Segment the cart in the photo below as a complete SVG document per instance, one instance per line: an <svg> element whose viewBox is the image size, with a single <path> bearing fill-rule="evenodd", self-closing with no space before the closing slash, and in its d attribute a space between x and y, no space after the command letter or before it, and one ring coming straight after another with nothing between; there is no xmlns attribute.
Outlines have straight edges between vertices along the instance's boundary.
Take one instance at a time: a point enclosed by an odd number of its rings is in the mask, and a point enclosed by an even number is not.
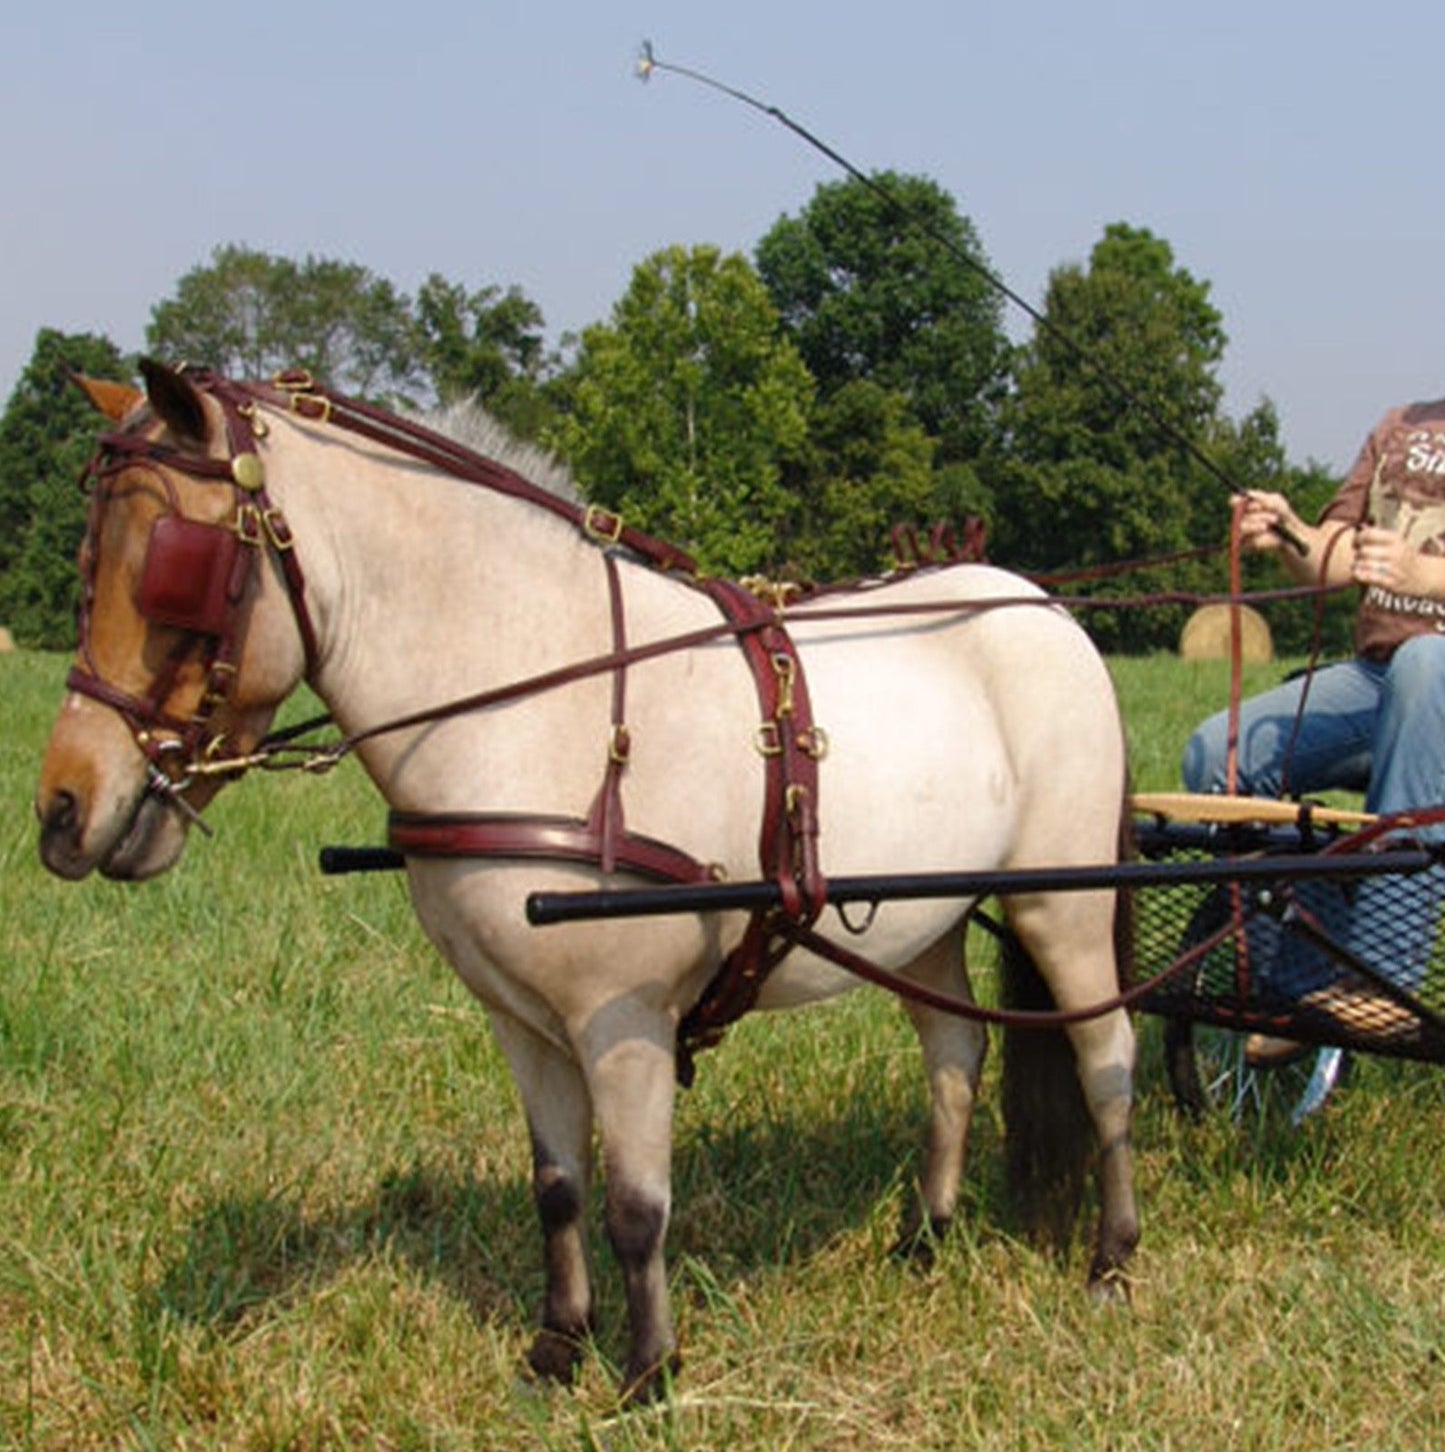
<svg viewBox="0 0 1445 1452"><path fill-rule="evenodd" d="M1445 1061L1445 951L1429 904L1441 896L1429 878L1445 871L1436 830L1445 812L1438 808L1387 819L1306 804L1164 795L1136 798L1135 838L1141 859L1167 864L1208 863L1208 875L1163 882L1135 895L1137 973L1151 982L1138 1007L1163 1018L1166 1067L1175 1102L1192 1117L1221 1105L1237 1116L1263 1100L1275 1079L1297 1123L1321 1107L1356 1053L1438 1062ZM1251 1069L1244 1047L1250 1033L1276 1035L1315 1049L1290 1071Z"/></svg>

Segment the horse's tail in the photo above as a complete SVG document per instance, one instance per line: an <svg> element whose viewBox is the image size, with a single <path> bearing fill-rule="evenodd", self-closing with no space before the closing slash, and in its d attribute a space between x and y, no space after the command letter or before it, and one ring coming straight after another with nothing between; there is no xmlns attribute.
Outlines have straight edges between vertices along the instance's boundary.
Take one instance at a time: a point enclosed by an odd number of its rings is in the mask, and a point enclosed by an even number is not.
<svg viewBox="0 0 1445 1452"><path fill-rule="evenodd" d="M1006 1162L1009 1194L1030 1236L1062 1252L1071 1241L1077 1222L1088 1172L1096 1154L1096 1136L1081 1087L1074 1052L1064 1029L1007 1027L1003 1037L1002 1104L1006 1130ZM1047 1011L1055 1007L1051 993L1023 944L1011 933L1004 933L1001 954L1001 1003L1010 1010ZM1132 976L1134 933L1132 894L1122 889L1115 894L1114 947L1120 988L1126 987ZM1126 792L1119 830L1119 860L1126 860L1132 850L1132 828Z"/></svg>

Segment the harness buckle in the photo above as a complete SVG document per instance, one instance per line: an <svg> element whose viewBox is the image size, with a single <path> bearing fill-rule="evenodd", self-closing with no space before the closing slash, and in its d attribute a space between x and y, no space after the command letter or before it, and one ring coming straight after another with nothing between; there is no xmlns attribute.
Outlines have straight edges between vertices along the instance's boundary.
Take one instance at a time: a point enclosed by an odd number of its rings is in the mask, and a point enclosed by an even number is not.
<svg viewBox="0 0 1445 1452"><path fill-rule="evenodd" d="M815 725L810 729L798 732L796 737L798 748L806 755L816 762L821 761L826 757L830 744L828 734L823 727Z"/></svg>
<svg viewBox="0 0 1445 1452"><path fill-rule="evenodd" d="M216 660L210 665L201 705L212 708L222 704L227 700L237 672L237 666L230 661Z"/></svg>
<svg viewBox="0 0 1445 1452"><path fill-rule="evenodd" d="M255 504L239 504L232 528L243 544L258 548L267 536L261 509Z"/></svg>
<svg viewBox="0 0 1445 1452"><path fill-rule="evenodd" d="M609 737L608 756L609 761L620 766L626 766L630 760L631 740L629 729L622 723L617 723L613 727Z"/></svg>
<svg viewBox="0 0 1445 1452"><path fill-rule="evenodd" d="M333 408L332 399L320 393L297 390L291 393L290 404L292 412L307 420L327 423L331 421Z"/></svg>
<svg viewBox="0 0 1445 1452"><path fill-rule="evenodd" d="M286 521L279 508L273 505L263 511L261 517L267 537L273 549L279 553L284 553L294 549L294 538Z"/></svg>
<svg viewBox="0 0 1445 1452"><path fill-rule="evenodd" d="M614 545L620 540L623 528L622 516L595 505L588 505L583 515L581 526L585 534L599 544L606 546Z"/></svg>

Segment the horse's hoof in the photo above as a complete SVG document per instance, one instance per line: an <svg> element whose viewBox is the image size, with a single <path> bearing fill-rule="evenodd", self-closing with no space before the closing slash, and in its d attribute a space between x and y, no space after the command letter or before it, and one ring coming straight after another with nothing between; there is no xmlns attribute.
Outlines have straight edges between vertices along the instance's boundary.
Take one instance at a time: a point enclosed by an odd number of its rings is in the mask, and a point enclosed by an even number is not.
<svg viewBox="0 0 1445 1452"><path fill-rule="evenodd" d="M629 1408L642 1408L665 1400L682 1365L680 1353L673 1352L659 1362L655 1362L638 1371L629 1368L620 1386L619 1399L623 1406Z"/></svg>
<svg viewBox="0 0 1445 1452"><path fill-rule="evenodd" d="M527 1365L536 1377L568 1386L575 1383L583 1352L583 1341L581 1337L555 1330L543 1328L537 1335L527 1355Z"/></svg>
<svg viewBox="0 0 1445 1452"><path fill-rule="evenodd" d="M1088 1293L1093 1304L1100 1307L1118 1307L1129 1308L1133 1302L1129 1278L1122 1269L1117 1267L1091 1272L1088 1286Z"/></svg>
<svg viewBox="0 0 1445 1452"><path fill-rule="evenodd" d="M891 1259L922 1273L931 1272L936 1266L939 1247L952 1221L944 1216L905 1225L898 1239L888 1252Z"/></svg>

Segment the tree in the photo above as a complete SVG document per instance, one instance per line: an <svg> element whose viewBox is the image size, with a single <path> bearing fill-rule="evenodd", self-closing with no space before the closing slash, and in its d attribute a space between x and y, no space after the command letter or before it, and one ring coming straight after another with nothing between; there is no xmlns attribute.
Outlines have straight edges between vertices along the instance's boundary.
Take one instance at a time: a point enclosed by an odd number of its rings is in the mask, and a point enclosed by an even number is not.
<svg viewBox="0 0 1445 1452"><path fill-rule="evenodd" d="M1019 355L1013 393L1001 412L1000 448L986 470L994 499L993 552L1000 561L1025 570L1046 571L1164 556L1220 534L1228 488L1199 458L1222 443L1238 452L1245 435L1231 434L1218 416L1223 391L1215 373L1227 342L1220 315L1209 300L1209 286L1176 265L1168 242L1118 222L1107 227L1085 270L1074 263L1056 269L1050 278L1040 325ZM1133 647L1173 640L1179 621L1168 611L1088 612L1086 622L1105 646ZM1255 439L1274 468L1277 440ZM1177 573L1167 582L1179 588L1185 579Z"/></svg>
<svg viewBox="0 0 1445 1452"><path fill-rule="evenodd" d="M851 578L874 572L887 565L893 525L927 521L937 492L933 463L936 445L913 417L902 394L867 380L855 380L841 386L829 399L820 402L811 415L807 461L790 484L798 499L783 540L782 557L810 578L830 580Z"/></svg>
<svg viewBox="0 0 1445 1452"><path fill-rule="evenodd" d="M35 647L64 649L74 644L78 580L75 562L86 519L86 500L77 482L95 443L98 417L81 392L67 378L70 370L100 377L122 377L129 371L121 353L107 337L90 334L68 335L44 328L0 419L0 616L19 642Z"/></svg>
<svg viewBox="0 0 1445 1452"><path fill-rule="evenodd" d="M792 502L781 482L783 466L805 445L812 381L795 348L780 333L778 318L765 288L746 259L707 245L659 251L637 267L609 322L585 329L567 384L567 413L544 438L568 460L591 498L638 526L690 548L707 570L740 574L776 562Z"/></svg>
<svg viewBox="0 0 1445 1452"><path fill-rule="evenodd" d="M422 386L415 330L407 298L361 265L308 256L302 263L233 245L215 248L210 263L193 269L180 279L175 296L155 306L147 330L147 345L154 353L244 377L261 378L287 368L302 368L332 387L368 399L406 399L418 395Z"/></svg>
<svg viewBox="0 0 1445 1452"><path fill-rule="evenodd" d="M471 292L433 272L419 289L414 307L421 361L437 399L443 406L459 399L476 398L484 403L488 411L524 439L536 439L552 416L543 387L557 361L545 346L543 312L518 289L490 286Z"/></svg>
<svg viewBox="0 0 1445 1452"><path fill-rule="evenodd" d="M821 186L797 217L782 217L759 243L755 254L758 271L825 401L849 383L864 381L903 396L917 424L937 441L938 465L974 459L993 435L993 411L1003 392L1010 352L1001 328L1002 301L991 280L975 230L945 190L926 178L883 171L866 183L856 178Z"/></svg>

